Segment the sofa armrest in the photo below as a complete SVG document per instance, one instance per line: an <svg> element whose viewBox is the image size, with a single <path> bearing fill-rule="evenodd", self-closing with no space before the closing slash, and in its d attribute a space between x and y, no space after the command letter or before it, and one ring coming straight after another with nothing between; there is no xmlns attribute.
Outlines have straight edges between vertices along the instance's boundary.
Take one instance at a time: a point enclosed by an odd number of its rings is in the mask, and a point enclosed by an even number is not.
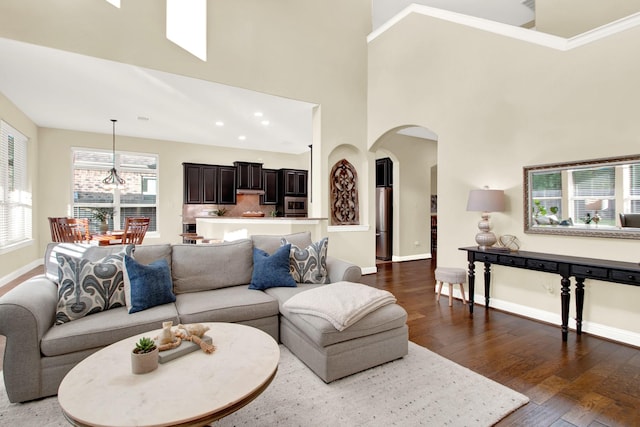
<svg viewBox="0 0 640 427"><path fill-rule="evenodd" d="M57 302L57 285L42 274L27 280L16 287L0 298L0 335L6 336L6 344L3 365L3 372L6 389L10 402L18 402L32 399L39 397L41 384L41 362L40 341L44 334L54 325Z"/></svg>
<svg viewBox="0 0 640 427"><path fill-rule="evenodd" d="M337 258L327 257L326 262L331 284L340 281L359 282L361 278L362 272L360 267L350 262L342 260Z"/></svg>

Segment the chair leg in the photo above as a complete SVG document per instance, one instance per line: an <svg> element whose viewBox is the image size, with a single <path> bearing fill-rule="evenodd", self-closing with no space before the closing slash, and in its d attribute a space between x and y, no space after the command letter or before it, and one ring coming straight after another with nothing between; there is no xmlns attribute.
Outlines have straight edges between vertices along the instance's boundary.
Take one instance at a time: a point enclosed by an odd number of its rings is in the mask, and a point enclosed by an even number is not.
<svg viewBox="0 0 640 427"><path fill-rule="evenodd" d="M460 285L459 283L462 297L463 304L464 302L465 306L467 302L465 296L464 286L461 282Z"/></svg>
<svg viewBox="0 0 640 427"><path fill-rule="evenodd" d="M452 283L448 283L449 289L449 306L450 308L453 304L453 285Z"/></svg>
<svg viewBox="0 0 640 427"><path fill-rule="evenodd" d="M440 300L439 299L441 292L443 284L443 282L439 281L436 282L438 288L436 298L436 300Z"/></svg>

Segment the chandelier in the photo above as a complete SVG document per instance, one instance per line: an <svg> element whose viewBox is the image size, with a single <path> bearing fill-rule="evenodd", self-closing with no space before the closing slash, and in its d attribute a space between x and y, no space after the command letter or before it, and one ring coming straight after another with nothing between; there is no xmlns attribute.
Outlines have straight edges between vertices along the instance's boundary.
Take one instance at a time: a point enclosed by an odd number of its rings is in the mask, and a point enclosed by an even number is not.
<svg viewBox="0 0 640 427"><path fill-rule="evenodd" d="M125 184L125 180L119 176L115 166L116 162L115 147L115 123L118 121L115 119L111 119L113 126L113 143L112 141L113 147L113 166L110 170L108 176L102 180L103 184L110 186L116 186Z"/></svg>

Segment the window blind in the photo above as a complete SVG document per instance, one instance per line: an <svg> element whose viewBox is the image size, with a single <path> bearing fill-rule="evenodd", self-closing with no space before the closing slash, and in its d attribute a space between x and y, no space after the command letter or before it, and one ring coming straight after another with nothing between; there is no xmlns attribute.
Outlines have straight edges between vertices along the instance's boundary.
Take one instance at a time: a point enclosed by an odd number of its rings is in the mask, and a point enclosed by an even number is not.
<svg viewBox="0 0 640 427"><path fill-rule="evenodd" d="M0 249L32 238L32 195L29 187L27 158L28 138L4 121L0 121Z"/></svg>

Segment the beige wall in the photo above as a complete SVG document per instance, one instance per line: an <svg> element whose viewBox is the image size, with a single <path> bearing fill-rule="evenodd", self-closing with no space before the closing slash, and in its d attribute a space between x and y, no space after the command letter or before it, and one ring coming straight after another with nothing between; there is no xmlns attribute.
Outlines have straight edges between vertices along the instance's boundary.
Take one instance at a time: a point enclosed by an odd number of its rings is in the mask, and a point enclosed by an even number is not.
<svg viewBox="0 0 640 427"><path fill-rule="evenodd" d="M84 54L236 86L271 94L315 103L321 106L322 114L318 129L314 130L314 169L314 215L328 216L328 189L326 177L329 170L328 156L335 148L345 144L360 147L366 147L366 37L371 29L371 6L369 0L329 0L325 1L301 0L294 2L266 2L262 0L238 0L233 2L214 0L208 1L208 62L200 61L167 40L164 34L165 17L164 2L153 0L123 1L120 10L103 1L54 0L45 2L34 0L5 0L0 5L0 36ZM353 233L331 233L331 255L345 258L366 267L374 265L373 231ZM171 206L161 208L162 232L172 236L178 229L177 223L171 228L163 228L179 210L172 196L165 196L165 190L182 194L174 174L163 180L162 203L168 202ZM167 171L179 168L179 162L171 157L161 156L160 162ZM365 160L356 166L364 182L369 182L369 159ZM68 192L69 178L53 178L64 192ZM360 207L368 221L369 199L365 193ZM35 197L51 204L53 196L36 193ZM348 250L353 245L372 248L369 252ZM124 149L127 143L119 138L118 148ZM68 158L62 164L69 164Z"/></svg>
<svg viewBox="0 0 640 427"><path fill-rule="evenodd" d="M535 25L537 31L557 35L563 37L571 37L640 11L640 0L535 0L536 14Z"/></svg>
<svg viewBox="0 0 640 427"><path fill-rule="evenodd" d="M38 193L38 159L39 153L38 130L34 123L19 110L13 103L0 93L0 120L5 121L28 138L28 184L33 195ZM0 253L0 280L4 277L12 277L23 273L34 266L30 264L44 253L39 250L40 235L44 232L49 233L48 224L45 229L40 228L36 220L32 229L33 241L22 245L18 249ZM34 218L38 217L40 204L36 197L32 199L33 209L32 214Z"/></svg>
<svg viewBox="0 0 640 427"><path fill-rule="evenodd" d="M281 153L252 151L194 144L127 137L117 137L117 150L159 154L158 236L151 235L145 239L145 243L171 242L176 243L181 242L179 235L182 231L183 177L182 162L194 162L227 165L232 165L234 161L252 161L261 162L265 168L297 168L308 169L308 154L286 155ZM71 171L71 147L86 147L102 149L109 149L110 139L109 135L40 128L40 158L48 160L41 163L39 174L40 201L42 205L39 226L48 233L47 217L71 215L72 192ZM49 240L45 237L41 242L42 251Z"/></svg>
<svg viewBox="0 0 640 427"><path fill-rule="evenodd" d="M479 213L465 211L468 191L483 186L506 190L507 212L492 215L495 233L517 235L525 250L638 262L638 242L631 240L534 235L523 234L522 167L527 165L630 154L638 154L640 123L637 119L637 101L640 97L640 87L635 83L640 72L640 57L634 53L640 48L640 28L631 29L612 37L563 52L414 13L369 43L369 145L373 146L387 131L408 123L424 126L438 134L438 265L466 267L466 256L458 247L473 246ZM553 275L496 267L493 276L492 298L513 311L543 317L550 313L560 320L559 278ZM640 334L640 317L636 305L638 288L589 280L586 285L585 318L590 324L585 326L586 331L601 328L621 334Z"/></svg>

